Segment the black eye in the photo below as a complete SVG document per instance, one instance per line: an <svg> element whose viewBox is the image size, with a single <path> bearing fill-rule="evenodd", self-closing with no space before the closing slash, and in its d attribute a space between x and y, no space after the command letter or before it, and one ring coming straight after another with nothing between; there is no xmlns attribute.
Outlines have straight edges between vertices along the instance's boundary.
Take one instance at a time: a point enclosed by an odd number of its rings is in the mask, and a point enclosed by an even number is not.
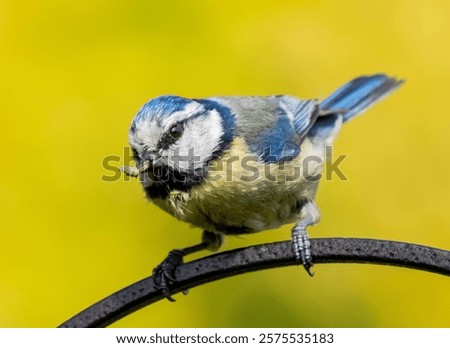
<svg viewBox="0 0 450 348"><path fill-rule="evenodd" d="M175 124L170 128L169 133L170 137L174 140L178 140L181 136L183 132L183 127L179 124Z"/></svg>

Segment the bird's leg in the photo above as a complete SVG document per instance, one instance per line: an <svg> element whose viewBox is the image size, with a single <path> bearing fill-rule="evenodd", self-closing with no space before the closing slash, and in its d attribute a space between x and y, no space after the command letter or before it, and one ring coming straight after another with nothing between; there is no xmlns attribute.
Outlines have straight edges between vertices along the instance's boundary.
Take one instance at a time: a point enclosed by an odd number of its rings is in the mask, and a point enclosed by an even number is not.
<svg viewBox="0 0 450 348"><path fill-rule="evenodd" d="M312 276L315 274L310 270L313 265L310 248L310 240L306 230L307 227L315 224L320 220L320 215L317 205L312 201L308 201L302 208L300 214L301 218L295 225L292 229L292 247L294 255L298 262L302 264L310 276Z"/></svg>
<svg viewBox="0 0 450 348"><path fill-rule="evenodd" d="M173 302L175 301L170 295L169 288L170 284L176 281L175 276L175 271L178 266L183 263L183 257L196 252L208 249L215 251L219 248L222 243L223 239L222 235L213 232L203 231L202 242L192 246L180 249L175 249L169 252L167 256L158 266L153 269L153 275L155 284L161 288L165 296L168 300Z"/></svg>

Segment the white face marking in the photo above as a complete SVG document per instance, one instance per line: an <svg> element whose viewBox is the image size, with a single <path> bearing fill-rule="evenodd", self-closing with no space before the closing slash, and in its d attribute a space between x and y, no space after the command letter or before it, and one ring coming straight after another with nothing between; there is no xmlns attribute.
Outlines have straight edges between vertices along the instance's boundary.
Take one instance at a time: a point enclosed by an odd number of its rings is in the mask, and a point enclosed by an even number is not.
<svg viewBox="0 0 450 348"><path fill-rule="evenodd" d="M223 132L221 118L217 111L213 110L206 115L197 117L186 122L185 128L182 137L168 149L163 152L164 160L167 160L167 164L171 167L184 170L201 169L203 166L218 148Z"/></svg>
<svg viewBox="0 0 450 348"><path fill-rule="evenodd" d="M170 115L170 116L163 118L161 123L163 127L163 128L166 132L171 126L177 122L180 122L191 117L195 114L197 114L203 111L204 111L204 106L194 101L190 102L192 103L187 104L184 110L175 112Z"/></svg>
<svg viewBox="0 0 450 348"><path fill-rule="evenodd" d="M162 138L170 129L176 123L186 120L184 124L184 130L181 137L166 149L161 149L160 153L163 163L175 169L186 171L203 168L205 162L207 162L218 148L222 136L224 132L222 126L221 117L217 111L213 110L204 115L199 116L189 120L190 117L203 111L204 107L195 101L187 105L184 110L176 112L166 117L156 120L144 118L135 124L135 132L129 134L129 143L140 154L145 150L157 150L158 145Z"/></svg>
<svg viewBox="0 0 450 348"><path fill-rule="evenodd" d="M130 132L129 137L129 141L130 145L134 148L140 153L146 148L152 149L156 148L163 130L160 127L155 120L142 120L136 124L136 130L134 133Z"/></svg>
<svg viewBox="0 0 450 348"><path fill-rule="evenodd" d="M157 120L143 117L135 125L136 133L129 133L129 142L132 147L136 149L139 153L146 149L156 149L159 142L163 134L169 130L171 126L177 122L179 122L189 118L195 114L203 111L204 107L200 104L194 101L188 104L187 104L184 110L173 113L166 117Z"/></svg>

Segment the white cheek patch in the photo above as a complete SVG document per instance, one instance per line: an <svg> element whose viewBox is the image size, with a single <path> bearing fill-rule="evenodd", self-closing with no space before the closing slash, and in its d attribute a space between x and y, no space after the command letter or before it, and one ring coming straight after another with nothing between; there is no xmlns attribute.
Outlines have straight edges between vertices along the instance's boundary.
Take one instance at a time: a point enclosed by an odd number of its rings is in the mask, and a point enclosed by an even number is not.
<svg viewBox="0 0 450 348"><path fill-rule="evenodd" d="M140 152L145 148L156 148L160 137L161 132L161 128L158 126L156 121L150 121L146 120L138 123L135 128L137 130L134 132L130 132L129 137L129 144Z"/></svg>
<svg viewBox="0 0 450 348"><path fill-rule="evenodd" d="M164 152L165 161L170 166L184 171L203 168L204 164L212 157L214 151L218 150L223 132L224 134L220 116L216 110L213 110L204 116L200 116L187 122L182 137L170 148Z"/></svg>

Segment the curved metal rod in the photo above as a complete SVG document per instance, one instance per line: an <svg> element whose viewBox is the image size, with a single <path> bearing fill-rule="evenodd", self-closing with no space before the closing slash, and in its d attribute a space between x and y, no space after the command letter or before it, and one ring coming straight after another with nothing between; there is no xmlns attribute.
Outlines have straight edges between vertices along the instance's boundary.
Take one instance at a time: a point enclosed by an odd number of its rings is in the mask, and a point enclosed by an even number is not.
<svg viewBox="0 0 450 348"><path fill-rule="evenodd" d="M315 264L324 263L369 263L405 267L432 272L450 276L450 251L413 244L392 241L369 239L343 238L325 238L321 239L311 239L311 252ZM297 264L291 249L291 241L284 241L241 248L216 254L181 265L177 268L175 273L177 281L171 285L171 293L175 294L203 284L235 275L253 271L293 265ZM152 277L148 277L133 284L107 297L76 315L59 326L64 328L71 327L104 327L148 305L165 298L160 289L155 285Z"/></svg>

